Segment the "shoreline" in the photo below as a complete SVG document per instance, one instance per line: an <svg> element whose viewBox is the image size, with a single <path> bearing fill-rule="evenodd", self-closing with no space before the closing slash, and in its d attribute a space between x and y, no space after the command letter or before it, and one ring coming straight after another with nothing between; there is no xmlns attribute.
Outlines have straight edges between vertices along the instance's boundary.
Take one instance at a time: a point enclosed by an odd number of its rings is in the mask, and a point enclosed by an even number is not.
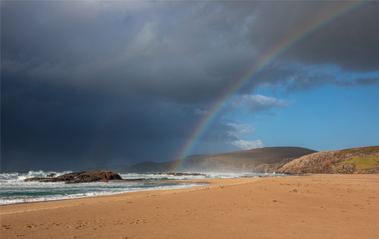
<svg viewBox="0 0 379 239"><path fill-rule="evenodd" d="M46 195L49 197L39 197L35 198L23 199L26 201L14 199L13 201L17 201L18 202L4 203L5 204L0 203L0 206L6 206L10 205L48 202L54 201L73 200L82 198L99 197L108 196L120 194L127 193L142 191L167 190L165 189L143 189L133 190L128 191L120 192L110 192L99 193L95 195L82 195L70 194L56 198L52 197L55 195ZM179 185L182 185L201 182L206 184L210 183L206 180L221 179L227 179L229 178L215 177L207 177L198 179L194 178L188 179L173 179L147 180L141 179L135 180L135 179L116 180L106 181L101 183L129 183L131 182L153 184L166 184L175 183ZM247 178L273 177L284 177L303 176L307 175L291 175L279 174L275 176L263 176L259 173L258 176L247 176ZM98 182L85 182L87 183L70 184L73 185L83 185L90 184ZM189 188L201 186L203 185L193 185ZM272 173L265 173L271 175L275 175L275 173L271 174ZM177 188L167 189L168 190L174 190ZM37 182L42 184L46 182L44 182ZM55 182L52 184L58 183L62 183L60 182ZM87 192L82 193L91 193L91 191ZM243 176L239 178L244 178ZM130 182L129 180L134 180Z"/></svg>
<svg viewBox="0 0 379 239"><path fill-rule="evenodd" d="M0 204L0 208L4 206L9 206L13 205L26 204L37 203L52 202L59 201L74 200L88 198L111 196L123 194L138 192L155 191L168 190L166 189L147 189L145 190L133 191L116 193L112 194L97 195L91 196L87 196L74 198L60 199L55 199L42 201L34 201L20 202L8 204ZM141 182L152 183L158 183L156 184L162 183L166 183L175 182L179 184L187 184L194 183L193 180L162 180L160 181L143 181ZM189 187L187 188L191 188L207 185L211 183L207 182L204 182L204 185L201 184L203 183L199 183L199 185ZM177 190L175 189L167 189L170 190ZM1 215L1 211L0 209L0 213Z"/></svg>
<svg viewBox="0 0 379 239"><path fill-rule="evenodd" d="M99 201L106 202L117 200L123 200L126 198L132 197L134 198L147 197L152 194L160 194L165 195L174 194L182 192L202 190L201 188L207 186L211 188L217 187L221 185L221 182L217 182L220 180L230 180L239 182L241 178L228 178L226 179L202 179L180 180L170 180L167 182L192 183L198 183L199 185L191 187L175 189L169 189L155 190L157 189L126 192L117 194L91 196L78 198L68 199L62 199L46 201L26 202L11 204L4 205L0 205L0 216L3 215L9 214L9 212L14 213L24 212L23 209L18 210L18 206L25 205L30 205L37 204L37 210L42 209L48 209L49 207L56 208L56 206L61 206L77 205L85 203L90 203ZM163 182L165 181L152 181L155 183ZM53 204L46 207L45 204ZM257 177L256 179L261 177ZM11 211L15 209L15 211Z"/></svg>
<svg viewBox="0 0 379 239"><path fill-rule="evenodd" d="M0 206L1 226L1 238L63 238L95 238L253 238L379 238L377 223L379 219L379 175L310 175L306 177L286 177L189 180L193 182L208 182L212 184L182 189L132 192L114 195L66 200L7 205Z"/></svg>

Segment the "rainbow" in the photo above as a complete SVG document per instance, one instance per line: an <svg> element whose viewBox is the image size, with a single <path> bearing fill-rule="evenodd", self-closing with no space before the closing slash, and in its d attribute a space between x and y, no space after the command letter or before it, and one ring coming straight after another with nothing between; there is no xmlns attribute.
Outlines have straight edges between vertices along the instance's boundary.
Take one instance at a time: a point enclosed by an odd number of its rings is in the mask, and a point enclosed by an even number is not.
<svg viewBox="0 0 379 239"><path fill-rule="evenodd" d="M357 2L341 2L341 6L328 10L324 15L314 19L304 24L297 29L292 34L288 34L269 50L260 56L244 73L241 77L236 79L217 99L215 104L210 108L207 115L201 119L192 132L187 141L179 152L177 159L179 159L174 170L175 171L182 171L185 167L187 162L186 157L191 154L198 145L201 139L219 116L227 102L242 88L247 85L250 81L266 67L276 59L292 49L301 42L316 32L332 22L370 2L370 0L362 0Z"/></svg>

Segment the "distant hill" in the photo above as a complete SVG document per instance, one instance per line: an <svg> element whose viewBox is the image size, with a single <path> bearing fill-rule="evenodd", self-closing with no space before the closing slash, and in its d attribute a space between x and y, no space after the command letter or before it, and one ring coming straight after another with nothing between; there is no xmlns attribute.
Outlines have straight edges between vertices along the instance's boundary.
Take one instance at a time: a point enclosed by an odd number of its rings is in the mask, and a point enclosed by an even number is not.
<svg viewBox="0 0 379 239"><path fill-rule="evenodd" d="M249 172L268 173L303 174L322 174L337 173L346 174L369 173L379 173L379 146L373 146L369 147L364 147L330 151L317 152L309 149L297 147L269 147L225 153L208 154L187 156L185 160L176 160L159 163L149 161L143 162L130 166L122 165L85 169L86 170L95 170L104 169L121 173L134 172L134 173L157 172Z"/></svg>
<svg viewBox="0 0 379 239"><path fill-rule="evenodd" d="M129 167L128 172L175 172L179 170L185 172L251 172L255 171L260 172L270 172L278 169L285 164L299 157L310 154L315 153L316 151L304 148L296 147L267 147L226 153L224 153L197 155L188 156L185 160L175 160L161 163L149 162L143 162Z"/></svg>
<svg viewBox="0 0 379 239"><path fill-rule="evenodd" d="M328 151L318 152L301 157L286 164L278 170L279 173L294 174L322 174L335 173L348 174L379 173L379 146L372 146L370 147L363 147L332 151Z"/></svg>
<svg viewBox="0 0 379 239"><path fill-rule="evenodd" d="M127 173L129 170L129 166L127 165L108 165L104 166L90 167L81 168L80 171L91 171L102 170L106 170L121 173Z"/></svg>

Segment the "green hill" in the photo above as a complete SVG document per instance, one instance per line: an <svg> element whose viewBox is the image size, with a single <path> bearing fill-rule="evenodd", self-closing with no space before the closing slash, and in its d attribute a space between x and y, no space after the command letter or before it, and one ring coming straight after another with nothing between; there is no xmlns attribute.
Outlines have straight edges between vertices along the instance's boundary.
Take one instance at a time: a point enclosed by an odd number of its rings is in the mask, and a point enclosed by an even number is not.
<svg viewBox="0 0 379 239"><path fill-rule="evenodd" d="M286 164L277 171L281 173L292 174L299 174L318 173L322 174L333 173L354 174L363 173L379 173L379 146L371 146L369 147L363 147L332 151L327 151L319 152L304 156L294 160Z"/></svg>

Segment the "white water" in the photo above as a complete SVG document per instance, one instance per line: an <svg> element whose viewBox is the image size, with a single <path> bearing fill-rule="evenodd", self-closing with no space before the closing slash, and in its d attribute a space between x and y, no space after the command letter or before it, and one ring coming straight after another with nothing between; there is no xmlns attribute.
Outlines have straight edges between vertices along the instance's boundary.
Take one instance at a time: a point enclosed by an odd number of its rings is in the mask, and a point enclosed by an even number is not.
<svg viewBox="0 0 379 239"><path fill-rule="evenodd" d="M207 173L206 176L192 176L190 175L176 176L164 174L138 174L134 173L120 174L123 179L141 179L144 181L130 182L102 182L74 184L66 184L63 182L48 183L32 182L24 182L24 178L37 177L45 177L53 172L58 176L64 174L69 173L71 171L57 172L31 171L27 173L20 173L16 172L10 173L0 173L0 205L4 205L21 203L60 200L116 194L137 191L175 189L199 186L199 184L189 182L185 183L170 182L170 180L187 180L196 179L219 178L259 177L285 176L283 175L268 174L224 173ZM155 181L163 181L165 182L157 183Z"/></svg>

